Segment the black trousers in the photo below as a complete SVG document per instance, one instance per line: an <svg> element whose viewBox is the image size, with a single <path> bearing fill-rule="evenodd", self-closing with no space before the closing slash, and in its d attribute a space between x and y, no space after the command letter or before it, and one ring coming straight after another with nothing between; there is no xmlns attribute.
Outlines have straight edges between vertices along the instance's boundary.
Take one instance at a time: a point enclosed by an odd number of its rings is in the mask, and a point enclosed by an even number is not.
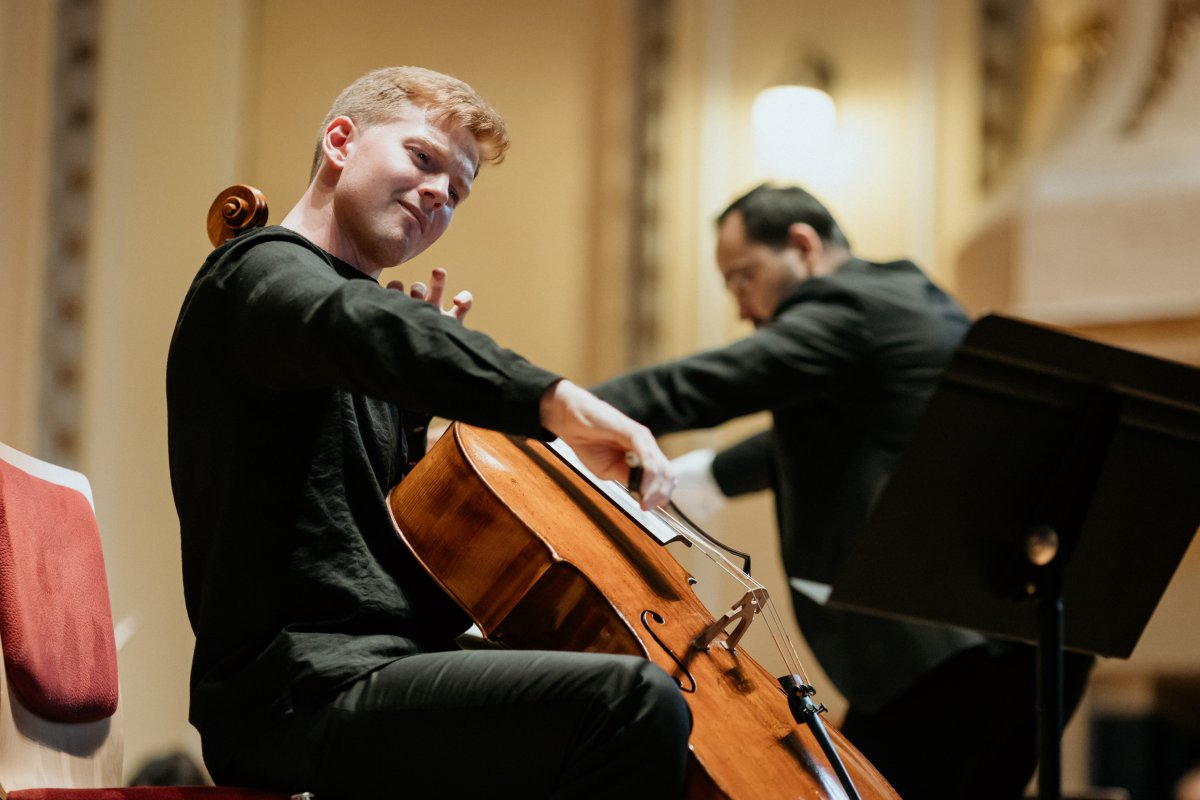
<svg viewBox="0 0 1200 800"><path fill-rule="evenodd" d="M289 713L284 719L259 724L249 719L235 748L205 742L206 763L218 783L314 792L319 800L386 800L390 798L503 798L682 797L691 717L680 690L664 671L645 659L614 655L528 651L480 650L415 655L400 659L357 681L326 704Z"/></svg>
<svg viewBox="0 0 1200 800"><path fill-rule="evenodd" d="M1036 649L1029 645L1003 643L978 646L956 654L924 677L914 687L876 711L862 712L851 706L840 730L892 784L904 800L1020 800L1035 771L1037 759ZM1094 658L1069 652L1064 657L1064 718L1069 719L1082 697Z"/></svg>

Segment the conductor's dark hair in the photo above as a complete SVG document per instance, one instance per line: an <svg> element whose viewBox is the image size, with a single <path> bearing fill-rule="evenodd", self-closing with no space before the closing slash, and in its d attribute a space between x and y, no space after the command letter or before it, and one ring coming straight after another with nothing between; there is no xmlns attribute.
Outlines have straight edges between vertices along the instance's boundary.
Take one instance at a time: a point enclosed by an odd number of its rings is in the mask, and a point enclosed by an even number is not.
<svg viewBox="0 0 1200 800"><path fill-rule="evenodd" d="M717 218L717 226L721 225L731 213L737 212L742 216L748 240L779 248L787 246L789 226L798 221L812 226L824 244L850 249L849 241L827 208L809 192L797 186L779 187L762 184L731 203Z"/></svg>

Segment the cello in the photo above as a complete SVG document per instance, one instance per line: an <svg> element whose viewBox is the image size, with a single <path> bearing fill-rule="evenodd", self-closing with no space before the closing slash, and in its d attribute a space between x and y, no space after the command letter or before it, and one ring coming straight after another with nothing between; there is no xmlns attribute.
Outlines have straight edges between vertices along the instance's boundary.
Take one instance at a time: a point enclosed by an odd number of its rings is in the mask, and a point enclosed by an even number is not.
<svg viewBox="0 0 1200 800"><path fill-rule="evenodd" d="M691 800L782 800L786 798L900 800L891 786L840 733L822 723L807 680L761 584L731 565L707 537L679 515L646 514L621 486L596 480L563 447L455 423L389 494L388 503L397 535L492 644L505 647L624 654L650 659L676 680L693 716L686 795ZM665 547L674 540L704 551L744 592L727 613L714 616L693 590L694 580ZM267 221L267 203L260 190L237 184L217 195L208 211L207 230L213 246ZM755 618L766 619L788 672L777 680L738 646Z"/></svg>
<svg viewBox="0 0 1200 800"><path fill-rule="evenodd" d="M772 615L765 588L735 568L728 571L746 590L740 602L715 618L693 590L694 580L663 545L673 539L716 553L709 540L670 514L645 515L630 496L594 480L560 443L554 445L455 423L389 494L389 507L399 536L444 589L465 610L488 641L505 647L627 654L650 659L677 681L693 715L687 790L689 800L819 798L899 799L888 783L842 735L822 724L793 650L779 628L772 631L789 667L789 675L777 680L738 646L751 620Z"/></svg>

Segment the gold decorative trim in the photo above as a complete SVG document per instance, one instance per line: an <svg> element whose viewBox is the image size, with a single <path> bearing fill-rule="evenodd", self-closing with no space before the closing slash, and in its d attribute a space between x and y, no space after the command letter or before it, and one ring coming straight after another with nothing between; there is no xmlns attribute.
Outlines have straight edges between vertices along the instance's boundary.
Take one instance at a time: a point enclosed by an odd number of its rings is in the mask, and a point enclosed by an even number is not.
<svg viewBox="0 0 1200 800"><path fill-rule="evenodd" d="M667 92L668 66L672 39L670 23L672 0L637 0L635 7L636 34L633 162L636 183L633 189L630 219L631 248L626 300L630 313L625 349L627 365L644 365L660 357L659 348L662 332L658 314L658 303L662 288L661 220L659 208L663 200L662 174L663 164L663 127Z"/></svg>
<svg viewBox="0 0 1200 800"><path fill-rule="evenodd" d="M99 0L59 0L58 15L51 165L52 172L47 215L47 241L43 283L44 299L42 349L39 396L38 451L43 459L68 467L77 466L80 440L82 358L85 315L85 290L90 237L89 214L92 185L98 38L100 10Z"/></svg>
<svg viewBox="0 0 1200 800"><path fill-rule="evenodd" d="M1035 9L1032 0L979 0L981 92L980 122L981 152L979 180L984 189L994 186L1019 151L1024 110L1029 89L1028 54Z"/></svg>
<svg viewBox="0 0 1200 800"><path fill-rule="evenodd" d="M1162 101L1175 79L1178 65L1193 28L1200 20L1200 0L1168 0L1163 18L1156 58L1138 99L1122 125L1121 132L1125 137L1131 137L1141 129L1150 114Z"/></svg>

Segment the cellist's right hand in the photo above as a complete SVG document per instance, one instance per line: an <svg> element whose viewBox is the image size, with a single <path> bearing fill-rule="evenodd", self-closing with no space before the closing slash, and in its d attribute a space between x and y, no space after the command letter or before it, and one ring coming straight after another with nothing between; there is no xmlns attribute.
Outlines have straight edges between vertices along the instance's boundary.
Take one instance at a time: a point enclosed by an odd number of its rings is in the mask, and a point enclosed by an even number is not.
<svg viewBox="0 0 1200 800"><path fill-rule="evenodd" d="M540 417L542 425L565 441L574 451L587 468L600 478L629 483L630 476L629 455L633 455L642 468L639 493L642 507L646 509L665 505L675 484L669 461L659 448L649 429L626 416L614 407L564 378L554 384L541 396Z"/></svg>

